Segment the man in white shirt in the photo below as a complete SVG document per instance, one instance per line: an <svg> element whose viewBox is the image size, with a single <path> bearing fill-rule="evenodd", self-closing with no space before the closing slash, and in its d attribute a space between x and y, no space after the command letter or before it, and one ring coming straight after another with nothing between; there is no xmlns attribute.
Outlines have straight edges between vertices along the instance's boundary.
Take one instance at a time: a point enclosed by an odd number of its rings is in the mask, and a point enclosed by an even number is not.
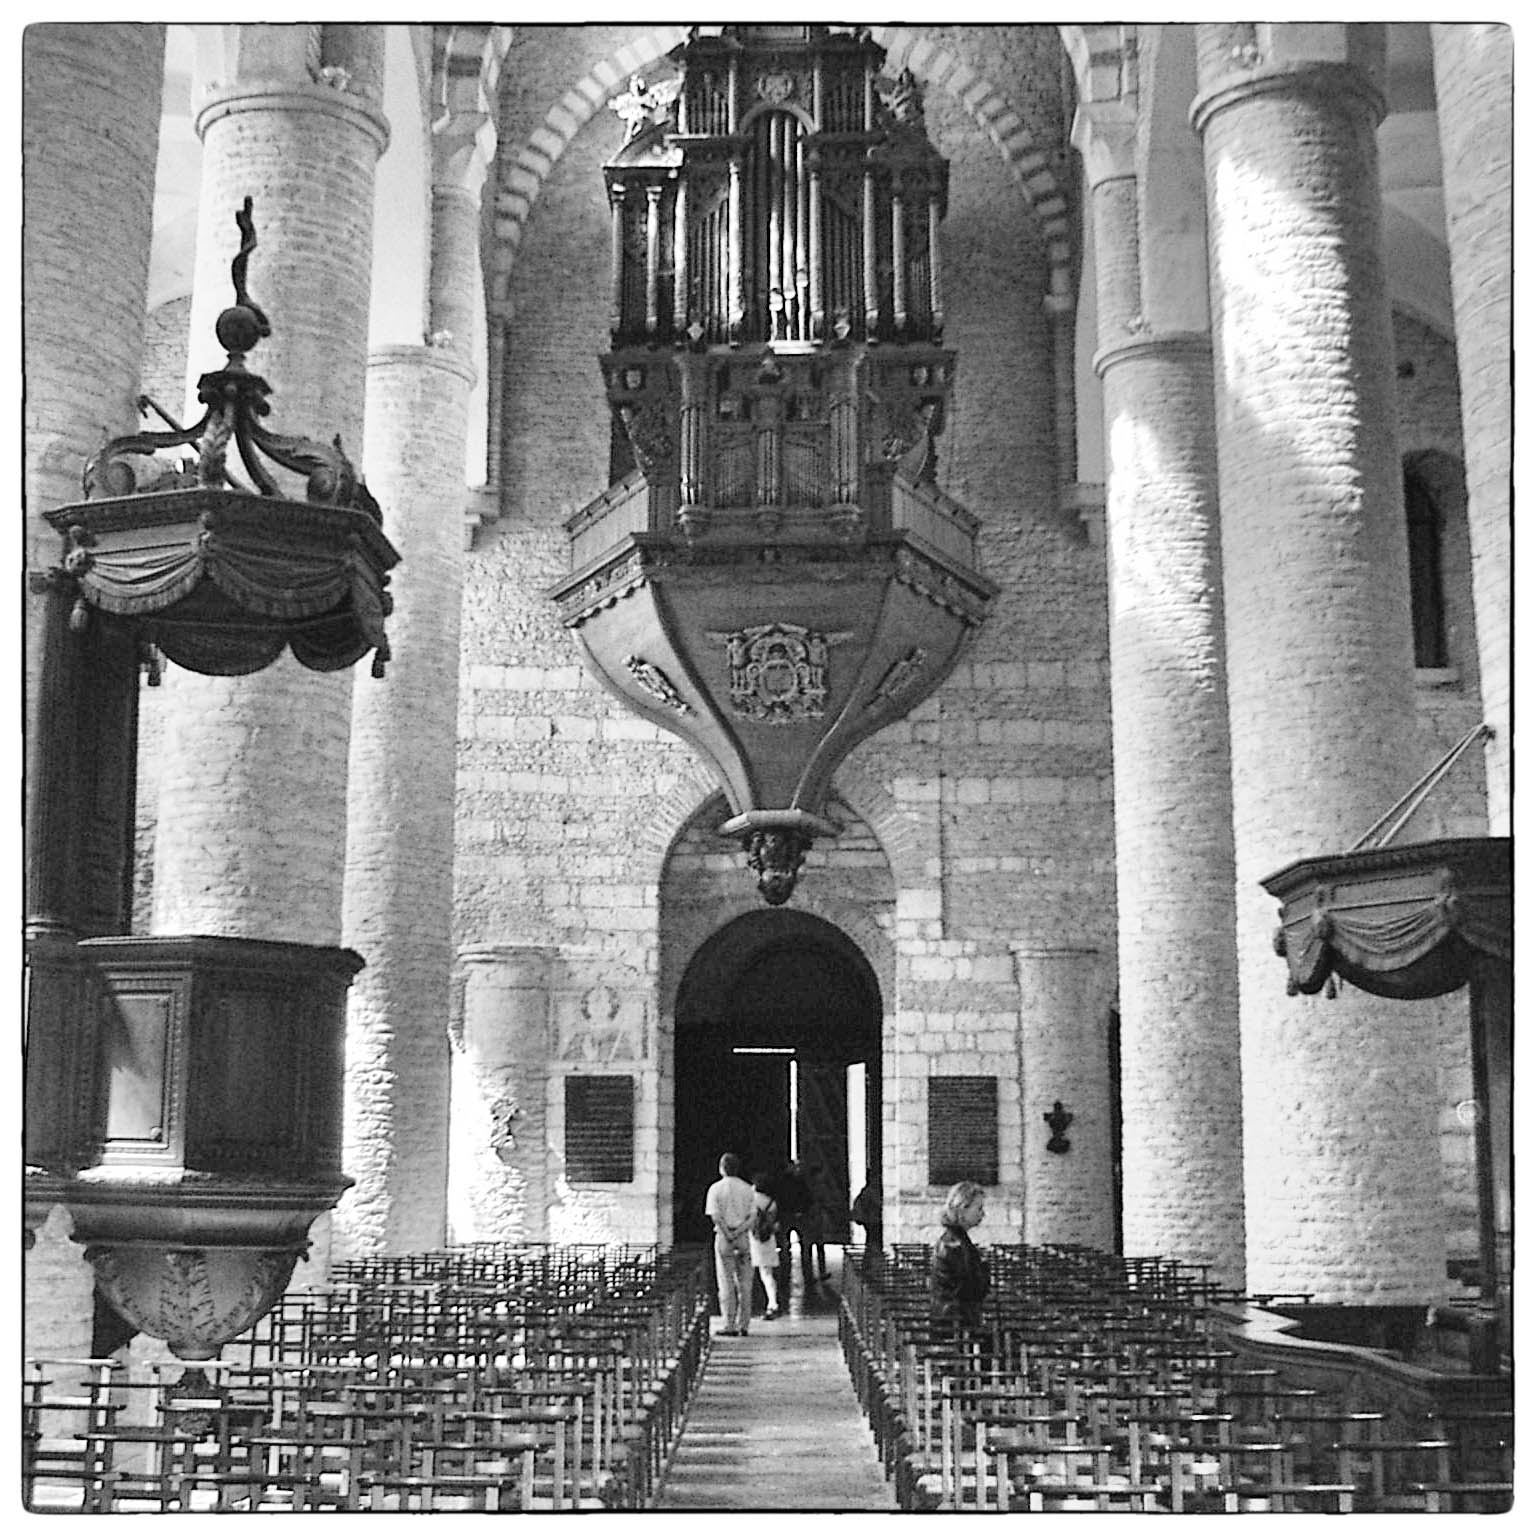
<svg viewBox="0 0 1536 1536"><path fill-rule="evenodd" d="M703 1206L715 1229L714 1255L723 1322L720 1332L723 1336L745 1336L749 1331L753 1273L749 1237L755 1205L753 1188L740 1177L742 1163L735 1153L724 1153L719 1162L720 1179L710 1186Z"/></svg>

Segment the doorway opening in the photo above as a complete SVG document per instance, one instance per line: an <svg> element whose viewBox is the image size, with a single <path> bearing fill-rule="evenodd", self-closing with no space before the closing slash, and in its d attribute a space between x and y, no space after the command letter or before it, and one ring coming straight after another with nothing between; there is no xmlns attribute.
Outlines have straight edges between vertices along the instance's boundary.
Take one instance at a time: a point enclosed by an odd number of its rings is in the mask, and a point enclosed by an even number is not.
<svg viewBox="0 0 1536 1536"><path fill-rule="evenodd" d="M697 949L681 979L675 1011L675 1114L673 1228L675 1243L708 1242L711 1229L701 1207L723 1151L737 1151L749 1176L777 1172L794 1155L821 1188L829 1242L849 1241L848 1206L864 1181L880 1181L880 1094L881 1000L875 973L858 946L833 924L802 911L777 909L748 913L723 926Z"/></svg>

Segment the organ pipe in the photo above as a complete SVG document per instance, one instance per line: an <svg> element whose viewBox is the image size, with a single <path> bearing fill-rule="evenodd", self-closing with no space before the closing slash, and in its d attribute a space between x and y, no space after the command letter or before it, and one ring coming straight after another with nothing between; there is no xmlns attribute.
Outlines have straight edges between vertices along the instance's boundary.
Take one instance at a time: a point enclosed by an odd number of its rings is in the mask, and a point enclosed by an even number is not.
<svg viewBox="0 0 1536 1536"><path fill-rule="evenodd" d="M795 253L796 335L799 340L810 340L812 333L810 314L809 275L809 185L803 136L795 130L796 249Z"/></svg>
<svg viewBox="0 0 1536 1536"><path fill-rule="evenodd" d="M893 324L898 334L904 334L908 325L906 256L905 252L904 203L900 193L892 195L891 211L892 294Z"/></svg>
<svg viewBox="0 0 1536 1536"><path fill-rule="evenodd" d="M625 189L623 183L614 183L609 187L611 218L611 329L616 333L621 329L623 322L624 235L623 228Z"/></svg>
<svg viewBox="0 0 1536 1536"><path fill-rule="evenodd" d="M782 264L783 216L781 195L775 196L775 181L782 185L781 168L778 161L781 144L777 120L771 117L766 120L762 143L767 152L760 156L761 170L758 186L757 210L767 214L767 335L771 340L777 336L777 316L784 306L784 289Z"/></svg>
<svg viewBox="0 0 1536 1536"><path fill-rule="evenodd" d="M655 336L659 323L660 199L662 188L658 183L646 187L647 201L646 220L646 331L648 336Z"/></svg>
<svg viewBox="0 0 1536 1536"><path fill-rule="evenodd" d="M875 176L872 168L867 168L864 175L863 222L863 277L866 335L873 340L878 332L879 300L877 285L877 209Z"/></svg>
<svg viewBox="0 0 1536 1536"><path fill-rule="evenodd" d="M813 163L809 176L809 288L810 338L819 340L825 332L822 288L822 234L820 180L819 168Z"/></svg>
<svg viewBox="0 0 1536 1536"><path fill-rule="evenodd" d="M738 154L730 161L727 270L729 287L729 326L732 337L739 337L744 318L745 306L743 294L743 233L742 165ZM735 78L733 62L733 83Z"/></svg>
<svg viewBox="0 0 1536 1536"><path fill-rule="evenodd" d="M689 269L688 250L688 181L686 177L678 179L674 204L673 231L673 264L674 268L672 318L673 333L683 333L690 321L688 298Z"/></svg>
<svg viewBox="0 0 1536 1536"><path fill-rule="evenodd" d="M930 195L928 211L928 257L929 301L931 332L933 338L938 339L942 335L943 315L939 240L940 209L938 195Z"/></svg>

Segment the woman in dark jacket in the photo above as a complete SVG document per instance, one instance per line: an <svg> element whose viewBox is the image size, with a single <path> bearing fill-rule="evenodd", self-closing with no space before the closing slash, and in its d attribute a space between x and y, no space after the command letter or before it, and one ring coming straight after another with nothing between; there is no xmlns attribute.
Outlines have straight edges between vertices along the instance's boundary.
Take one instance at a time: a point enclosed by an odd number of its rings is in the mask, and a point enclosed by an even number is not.
<svg viewBox="0 0 1536 1536"><path fill-rule="evenodd" d="M983 1303L988 1293L990 1281L987 1264L970 1237L970 1230L984 1218L984 1191L974 1182L962 1181L950 1189L940 1212L943 1229L933 1248L930 1271L930 1315L935 1322L948 1323L958 1331L976 1330L981 1324Z"/></svg>

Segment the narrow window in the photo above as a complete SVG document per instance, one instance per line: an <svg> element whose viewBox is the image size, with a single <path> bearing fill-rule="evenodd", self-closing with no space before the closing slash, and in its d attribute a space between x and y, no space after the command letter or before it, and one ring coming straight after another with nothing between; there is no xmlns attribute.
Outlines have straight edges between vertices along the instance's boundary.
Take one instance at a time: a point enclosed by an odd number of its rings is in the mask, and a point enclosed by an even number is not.
<svg viewBox="0 0 1536 1536"><path fill-rule="evenodd" d="M1422 669L1439 669L1449 667L1445 620L1445 599L1442 568L1441 511L1435 496L1419 473L1410 468L1404 470L1404 492L1409 558L1411 608L1415 667Z"/></svg>

